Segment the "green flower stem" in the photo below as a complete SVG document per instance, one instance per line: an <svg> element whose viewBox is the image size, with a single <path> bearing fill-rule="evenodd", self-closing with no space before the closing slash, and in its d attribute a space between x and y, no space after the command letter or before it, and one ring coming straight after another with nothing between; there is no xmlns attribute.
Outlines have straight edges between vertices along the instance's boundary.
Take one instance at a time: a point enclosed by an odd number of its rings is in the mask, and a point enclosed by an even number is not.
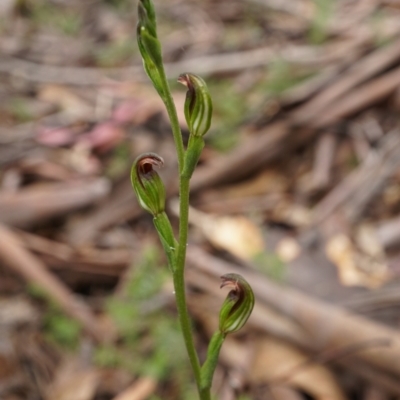
<svg viewBox="0 0 400 400"><path fill-rule="evenodd" d="M226 335L222 333L218 330L212 337L209 345L207 354L207 358L205 362L201 368L201 390L210 390L215 369L218 363L218 359L220 351Z"/></svg>
<svg viewBox="0 0 400 400"><path fill-rule="evenodd" d="M179 190L180 196L179 240L178 248L175 267L173 269L173 279L179 320L187 351L195 377L201 400L210 400L210 390L201 390L200 385L200 365L193 338L191 326L191 322L187 308L186 299L184 277L184 272L188 234L189 193L189 185L190 179L182 175L184 164L184 151L182 137L174 102L171 95L164 71L163 70L162 77L164 82L165 92L164 101L171 124L172 130L177 151L180 177L180 186Z"/></svg>
<svg viewBox="0 0 400 400"><path fill-rule="evenodd" d="M184 153L185 153L183 144L182 135L180 127L176 110L175 104L172 97L167 79L165 73L163 65L161 71L161 77L162 83L164 87L164 95L162 98L166 108L171 124L173 136L177 152L178 163L179 167L179 173L181 173L184 167Z"/></svg>
<svg viewBox="0 0 400 400"><path fill-rule="evenodd" d="M186 304L186 300L184 278L184 272L186 253L188 230L189 193L189 179L180 175L180 210L179 233L179 244L175 268L173 277L174 281L175 293L179 319L185 343L196 381L198 388L201 400L209 400L209 392L201 393L200 382L200 365L193 339L190 320Z"/></svg>

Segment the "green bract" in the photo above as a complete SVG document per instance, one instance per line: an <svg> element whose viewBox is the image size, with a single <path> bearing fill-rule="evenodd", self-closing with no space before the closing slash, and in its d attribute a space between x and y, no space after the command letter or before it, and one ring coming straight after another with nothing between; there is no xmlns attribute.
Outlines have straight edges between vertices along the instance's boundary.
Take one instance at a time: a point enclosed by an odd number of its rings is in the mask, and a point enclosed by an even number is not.
<svg viewBox="0 0 400 400"><path fill-rule="evenodd" d="M143 208L149 212L154 216L164 212L166 196L164 184L158 174L152 167L162 167L164 163L161 157L154 153L147 153L139 156L134 163L131 170L131 179L132 185L139 202Z"/></svg>
<svg viewBox="0 0 400 400"><path fill-rule="evenodd" d="M186 86L188 90L186 96L184 108L184 112L190 133L191 134L198 137L203 137L209 129L211 124L212 110L212 101L206 84L202 78L194 74L187 73L180 75L178 81Z"/></svg>
<svg viewBox="0 0 400 400"><path fill-rule="evenodd" d="M250 286L247 282L241 275L231 273L221 276L222 281L221 288L226 286L232 288L225 300L221 308L219 318L219 329L224 335L235 332L242 328L250 316L254 306L254 301L255 301L253 292Z"/></svg>

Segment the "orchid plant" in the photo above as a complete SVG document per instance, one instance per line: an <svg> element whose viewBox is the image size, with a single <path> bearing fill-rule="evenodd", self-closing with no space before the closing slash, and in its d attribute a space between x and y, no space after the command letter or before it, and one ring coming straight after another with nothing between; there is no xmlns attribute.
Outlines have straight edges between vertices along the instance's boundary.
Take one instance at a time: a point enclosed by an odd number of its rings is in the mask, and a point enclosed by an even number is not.
<svg viewBox="0 0 400 400"><path fill-rule="evenodd" d="M131 180L134 191L141 206L153 216L153 221L166 255L173 279L179 321L198 390L200 400L211 400L210 393L214 371L217 365L219 353L226 335L237 331L245 324L251 313L254 305L254 295L250 286L243 277L237 274L227 274L221 277L222 281L221 287L227 287L231 289L221 308L219 316L219 327L211 339L205 361L201 364L195 346L186 302L184 274L188 233L189 199L189 183L197 164L204 146L204 136L210 129L213 105L206 83L202 78L194 74L184 73L178 79L187 89L184 112L190 134L188 144L185 150L176 110L164 69L160 42L157 36L156 16L154 6L151 0L139 0L138 11L137 39L145 70L166 107L170 122L177 153L179 174L179 233L177 239L165 210L166 194L164 185L156 170L164 164L163 158L154 153L141 154L134 162L131 172Z"/></svg>

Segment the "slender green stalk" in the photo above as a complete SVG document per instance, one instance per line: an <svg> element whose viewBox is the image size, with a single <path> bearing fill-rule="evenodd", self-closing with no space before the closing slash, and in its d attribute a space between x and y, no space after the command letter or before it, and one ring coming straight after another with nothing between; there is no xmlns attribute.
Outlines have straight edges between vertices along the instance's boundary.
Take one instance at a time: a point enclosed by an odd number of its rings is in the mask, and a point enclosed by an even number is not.
<svg viewBox="0 0 400 400"><path fill-rule="evenodd" d="M164 69L162 66L161 78L163 82L164 88L166 88L165 92L165 96L163 97L163 101L165 105L170 121L177 154L179 170L179 173L181 173L183 169L184 165L184 149L182 135L180 127L176 110L175 104L172 97L167 79L165 73Z"/></svg>
<svg viewBox="0 0 400 400"><path fill-rule="evenodd" d="M180 208L178 250L173 276L174 286L179 320L181 327L186 347L200 395L201 400L210 400L209 390L201 392L200 387L200 365L193 338L190 319L186 303L186 295L184 279L184 272L188 234L189 191L189 178L183 177L182 172L184 164L184 151L182 137L175 106L171 95L168 88L164 101L169 117L177 150L180 176L180 186L179 190L180 200ZM168 85L165 79L165 88Z"/></svg>
<svg viewBox="0 0 400 400"><path fill-rule="evenodd" d="M179 175L180 216L179 221L179 237L177 243L165 209L166 192L162 181L154 168L163 166L163 159L155 153L144 153L136 159L131 170L132 185L142 207L153 215L154 223L167 256L169 266L172 271L179 320L185 344L195 378L200 400L211 400L211 391L212 380L221 347L226 335L241 328L248 319L254 304L254 295L248 283L238 274L227 274L222 277L223 282L221 287L228 286L232 288L220 312L220 324L218 332L213 335L209 346L206 360L201 368L194 342L191 324L186 301L184 272L188 237L189 211L189 189L190 179L199 160L204 144L203 137L210 128L213 106L207 86L203 79L195 74L187 73L180 75L178 81L187 87L184 111L190 134L188 145L185 151L176 110L164 69L161 45L157 37L156 16L152 0L140 0L138 6L139 21L137 27L137 39L145 70L164 103L170 120L178 159Z"/></svg>
<svg viewBox="0 0 400 400"><path fill-rule="evenodd" d="M201 369L201 386L202 390L210 390L212 383L212 381L216 366L217 366L219 354L226 335L222 333L218 330L212 337L208 349L207 358Z"/></svg>

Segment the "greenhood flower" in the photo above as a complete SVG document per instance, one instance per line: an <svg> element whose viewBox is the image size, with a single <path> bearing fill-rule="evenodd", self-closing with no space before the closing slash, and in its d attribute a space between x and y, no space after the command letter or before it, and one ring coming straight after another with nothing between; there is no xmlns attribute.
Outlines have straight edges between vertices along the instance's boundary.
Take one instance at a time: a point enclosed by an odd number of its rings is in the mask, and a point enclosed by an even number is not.
<svg viewBox="0 0 400 400"><path fill-rule="evenodd" d="M221 308L219 318L219 330L224 335L235 332L242 328L250 316L254 306L254 294L251 287L241 275L231 273L221 276L222 281L221 288L225 287L229 287L233 289L228 294Z"/></svg>
<svg viewBox="0 0 400 400"><path fill-rule="evenodd" d="M191 134L197 137L203 137L209 129L211 124L212 110L213 110L211 98L206 84L202 78L194 74L186 73L178 77L178 81L187 87L186 100L185 99L184 112L188 127Z"/></svg>
<svg viewBox="0 0 400 400"><path fill-rule="evenodd" d="M155 153L146 153L138 156L133 165L131 171L131 179L132 185L139 202L143 208L149 212L154 216L156 216L163 212L164 212L166 196L164 184L158 174L153 168L156 167L162 167L164 163L163 159Z"/></svg>

